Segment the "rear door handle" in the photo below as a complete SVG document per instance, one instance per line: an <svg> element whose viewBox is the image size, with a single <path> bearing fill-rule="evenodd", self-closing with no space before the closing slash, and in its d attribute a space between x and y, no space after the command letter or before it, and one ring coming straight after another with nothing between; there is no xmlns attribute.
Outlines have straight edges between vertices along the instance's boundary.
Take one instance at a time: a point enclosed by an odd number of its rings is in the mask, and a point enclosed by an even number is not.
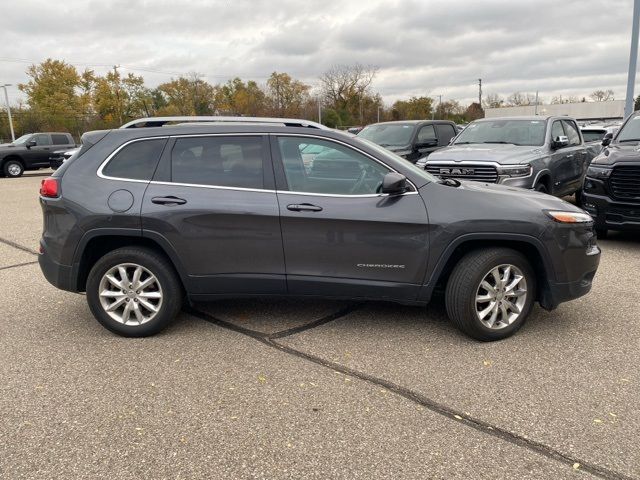
<svg viewBox="0 0 640 480"><path fill-rule="evenodd" d="M322 207L315 205L306 203L304 204L293 204L287 205L287 209L291 211L303 211L318 212L323 210Z"/></svg>
<svg viewBox="0 0 640 480"><path fill-rule="evenodd" d="M182 205L188 202L184 199L173 196L167 196L165 197L153 197L151 201L152 203L162 205Z"/></svg>

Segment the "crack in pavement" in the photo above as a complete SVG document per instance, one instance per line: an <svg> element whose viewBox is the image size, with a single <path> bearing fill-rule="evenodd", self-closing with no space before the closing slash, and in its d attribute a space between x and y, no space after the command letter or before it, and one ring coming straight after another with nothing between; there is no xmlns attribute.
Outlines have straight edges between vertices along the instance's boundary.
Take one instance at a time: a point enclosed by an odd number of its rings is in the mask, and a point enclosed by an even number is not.
<svg viewBox="0 0 640 480"><path fill-rule="evenodd" d="M207 313L190 307L183 310L187 314L216 325L250 337L270 347L318 365L383 388L450 420L456 421L480 432L503 440L516 446L524 448L575 468L575 464L579 464L578 470L602 478L620 480L638 480L624 474L561 452L540 442L531 439L480 419L472 417L429 398L420 393L392 382L345 366L296 349L280 343L274 340L288 335L276 336L285 332L296 330L290 329L270 335L244 328L217 318ZM362 304L358 304L342 315L333 314L305 326L309 328L297 327L299 331L307 330L344 316L354 310ZM333 315L332 319L324 320Z"/></svg>
<svg viewBox="0 0 640 480"><path fill-rule="evenodd" d="M12 241L0 237L0 243L4 243L4 244L20 250L34 255L38 255L40 254L36 251Z"/></svg>
<svg viewBox="0 0 640 480"><path fill-rule="evenodd" d="M0 271L14 268L24 266L36 264L39 262L37 261L32 261L30 262L25 262L13 265L8 266L0 267Z"/></svg>

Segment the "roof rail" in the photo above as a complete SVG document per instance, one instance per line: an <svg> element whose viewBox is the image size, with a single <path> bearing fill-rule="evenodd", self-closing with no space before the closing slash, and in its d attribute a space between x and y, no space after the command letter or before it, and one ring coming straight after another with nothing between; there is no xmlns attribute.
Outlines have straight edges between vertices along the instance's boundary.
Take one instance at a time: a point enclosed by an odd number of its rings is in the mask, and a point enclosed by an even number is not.
<svg viewBox="0 0 640 480"><path fill-rule="evenodd" d="M262 124L286 126L291 127L302 127L328 130L329 128L319 123L302 119L255 117L219 116L170 116L166 117L152 117L136 119L121 126L120 129L131 128L154 127L160 127L169 124L179 123L183 125L191 125L201 123L209 124L216 123L241 124Z"/></svg>

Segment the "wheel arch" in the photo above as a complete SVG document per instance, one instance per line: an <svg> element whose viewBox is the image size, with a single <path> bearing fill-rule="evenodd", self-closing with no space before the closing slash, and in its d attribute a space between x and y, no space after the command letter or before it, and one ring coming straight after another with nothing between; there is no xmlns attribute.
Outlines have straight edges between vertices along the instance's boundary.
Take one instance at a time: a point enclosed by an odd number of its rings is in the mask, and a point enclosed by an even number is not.
<svg viewBox="0 0 640 480"><path fill-rule="evenodd" d="M163 237L159 239L141 235L140 230L101 230L87 232L80 241L75 253L73 265L75 273L76 290L80 292L85 291L88 275L91 269L100 258L111 251L124 247L143 247L151 250L163 256L173 267L176 272L185 292L188 281L188 277L177 255L171 246Z"/></svg>
<svg viewBox="0 0 640 480"><path fill-rule="evenodd" d="M538 286L538 291L536 296L538 300L545 298L549 278L555 279L555 272L551 261L541 241L532 236L520 234L484 234L479 233L460 236L446 248L436 263L429 277L421 289L420 300L428 302L435 290L444 289L451 273L456 264L469 252L480 249L501 247L510 248L521 253L526 256L535 273Z"/></svg>
<svg viewBox="0 0 640 480"><path fill-rule="evenodd" d="M3 169L5 164L9 161L14 160L14 161L18 161L23 167L23 169L26 169L26 166L24 160L19 154L12 153L0 159L0 168Z"/></svg>

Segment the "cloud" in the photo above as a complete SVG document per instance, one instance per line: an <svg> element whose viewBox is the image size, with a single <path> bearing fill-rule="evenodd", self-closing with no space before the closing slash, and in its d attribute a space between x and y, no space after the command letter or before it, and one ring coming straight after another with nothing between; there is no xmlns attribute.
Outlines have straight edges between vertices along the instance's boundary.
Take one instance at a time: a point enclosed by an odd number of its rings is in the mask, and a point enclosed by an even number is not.
<svg viewBox="0 0 640 480"><path fill-rule="evenodd" d="M437 95L470 103L477 97L477 78L483 78L485 93L536 92L548 98L557 94L587 96L596 88L612 88L619 99L624 95L631 23L632 0L612 0L605 5L595 0L540 1L460 0L448 2L429 0L374 0L343 2L336 0L289 0L267 1L245 0L190 1L160 0L65 1L25 0L4 8L0 47L0 82L17 84L28 80L24 72L29 63L55 57L102 74L114 64L144 77L151 87L183 73L198 72L214 83L236 76L264 82L272 71L282 71L315 85L318 75L334 64L362 63L380 67L374 86L387 102L413 95ZM14 100L21 98L16 89L10 90Z"/></svg>

